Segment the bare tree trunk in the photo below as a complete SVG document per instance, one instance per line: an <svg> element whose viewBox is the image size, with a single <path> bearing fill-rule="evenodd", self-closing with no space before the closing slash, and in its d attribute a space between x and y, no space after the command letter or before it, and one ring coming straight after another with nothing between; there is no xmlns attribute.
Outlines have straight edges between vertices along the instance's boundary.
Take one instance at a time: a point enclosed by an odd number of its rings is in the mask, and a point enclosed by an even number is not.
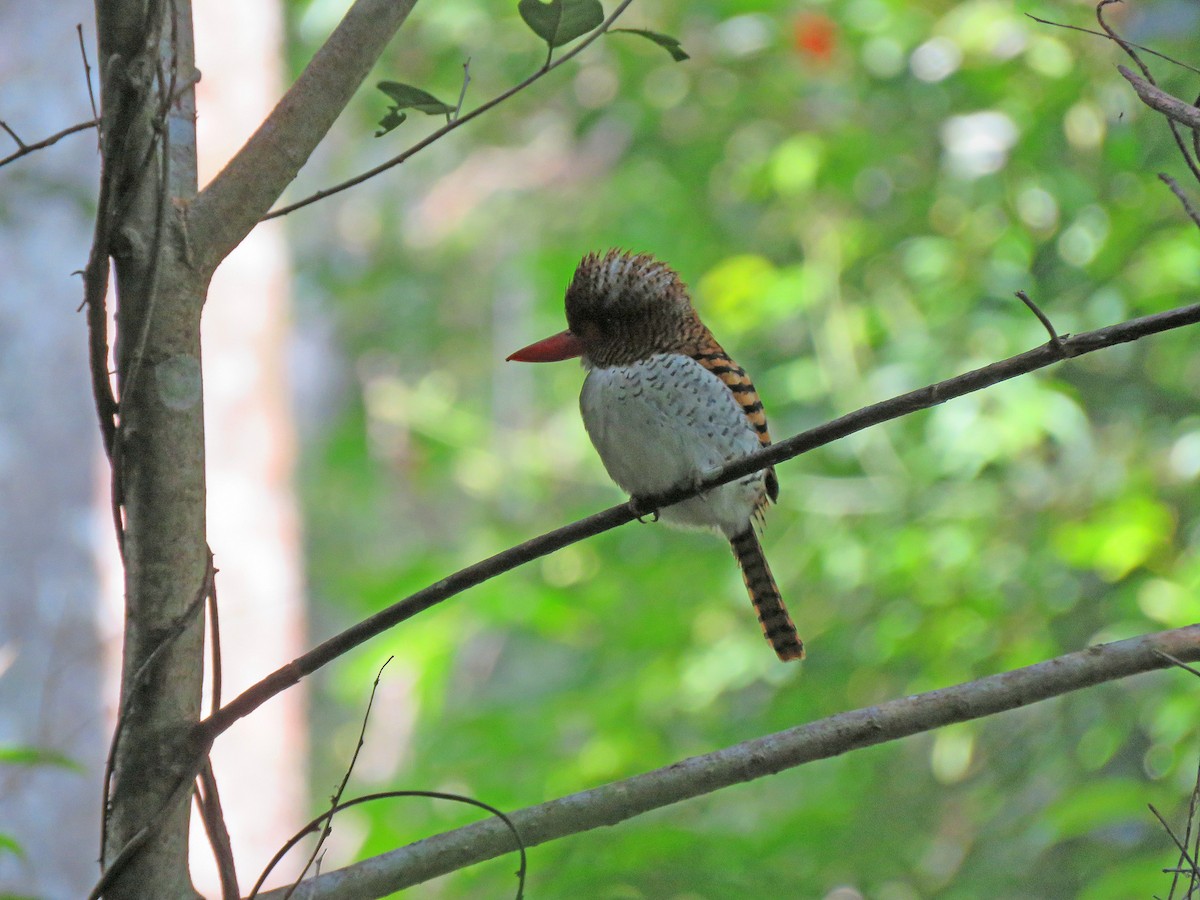
<svg viewBox="0 0 1200 900"><path fill-rule="evenodd" d="M113 898L194 896L187 865L191 756L186 739L200 712L203 640L201 605L209 568L205 534L204 453L200 319L206 281L191 261L184 210L196 191L193 61L190 4L183 0L106 0L97 4L103 131L103 178L92 273L113 258L118 295L116 365L120 396L120 423L111 447L116 501L123 506L126 616L120 709L104 858L108 869L127 847L142 845L126 865L117 865L106 896Z"/></svg>

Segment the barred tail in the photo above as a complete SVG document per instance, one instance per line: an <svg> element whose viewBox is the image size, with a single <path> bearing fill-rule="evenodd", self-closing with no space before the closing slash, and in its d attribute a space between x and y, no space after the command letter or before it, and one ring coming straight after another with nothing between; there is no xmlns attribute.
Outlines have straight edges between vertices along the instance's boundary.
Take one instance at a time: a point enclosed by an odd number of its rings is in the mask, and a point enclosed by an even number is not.
<svg viewBox="0 0 1200 900"><path fill-rule="evenodd" d="M786 609L768 565L757 535L752 526L729 540L742 572L746 586L766 638L771 644L780 660L785 661L802 659L805 655L804 646Z"/></svg>

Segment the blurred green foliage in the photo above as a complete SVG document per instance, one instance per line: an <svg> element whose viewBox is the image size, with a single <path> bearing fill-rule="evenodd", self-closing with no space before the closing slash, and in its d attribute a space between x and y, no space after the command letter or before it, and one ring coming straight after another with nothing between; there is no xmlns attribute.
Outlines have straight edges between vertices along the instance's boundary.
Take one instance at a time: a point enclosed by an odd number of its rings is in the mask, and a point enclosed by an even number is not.
<svg viewBox="0 0 1200 900"><path fill-rule="evenodd" d="M313 378L335 386L306 412L312 428L304 470L315 637L323 636L487 554L621 500L588 444L577 413L578 367L504 364L507 352L563 327L562 293L581 254L614 245L657 254L682 273L713 332L756 379L777 438L886 397L1038 345L1046 333L1012 293L1024 288L1065 333L1191 302L1200 283L1200 240L1156 172L1187 176L1163 123L1143 109L1113 66L1123 58L1102 39L1033 22L1025 13L1091 27L1092 6L1076 3L706 0L684 5L638 0L619 24L676 36L692 59L677 64L648 42L608 36L529 90L379 179L288 218L298 244L302 328L326 336L334 352ZM352 789L416 788L459 791L511 810L825 715L1023 665L1091 644L1196 621L1200 565L1200 360L1187 329L1092 355L854 436L781 466L782 499L769 514L764 545L811 655L802 665L781 665L761 638L729 552L714 538L634 523L484 584L372 642L316 682L314 810L349 760L375 669L392 652ZM1176 852L1145 804L1180 824L1198 760L1197 682L1176 671L1111 684L1016 712L828 760L531 851L531 897L678 898L863 897L1117 897L1165 895ZM522 24L514 1L443 0L419 5L375 74L456 98L470 57L467 110L539 68L546 46ZM298 188L318 189L393 155L440 123L419 116L379 141L370 138L385 103L366 89ZM459 807L405 800L340 816L329 867L475 818ZM1128 38L1196 63L1197 7L1136 2L1108 8ZM426 897L511 897L516 858L495 861L411 892ZM293 62L298 68L332 22L338 3L292 2ZM1165 89L1194 96L1195 75L1156 61Z"/></svg>

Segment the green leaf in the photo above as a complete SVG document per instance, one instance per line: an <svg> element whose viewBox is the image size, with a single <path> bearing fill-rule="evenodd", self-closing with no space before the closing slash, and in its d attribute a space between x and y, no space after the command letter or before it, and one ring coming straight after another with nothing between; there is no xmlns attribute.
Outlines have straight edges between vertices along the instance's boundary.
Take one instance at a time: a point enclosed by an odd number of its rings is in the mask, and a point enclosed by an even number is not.
<svg viewBox="0 0 1200 900"><path fill-rule="evenodd" d="M682 49L679 40L668 35L643 29L634 29L622 28L620 29L610 29L609 34L618 32L639 35L651 41L666 50L676 62L683 62L691 57Z"/></svg>
<svg viewBox="0 0 1200 900"><path fill-rule="evenodd" d="M9 835L0 832L0 855L6 852L10 853L22 859L26 859L26 854L21 844ZM17 895L4 894L3 897L6 900L11 897L15 900L18 900Z"/></svg>
<svg viewBox="0 0 1200 900"><path fill-rule="evenodd" d="M407 118L406 114L396 109L392 109L379 121L379 129L375 134L376 137L383 136L403 123Z"/></svg>
<svg viewBox="0 0 1200 900"><path fill-rule="evenodd" d="M81 772L85 771L83 766L69 757L56 751L41 748L26 746L0 746L0 765L6 764L13 765L42 765L55 766Z"/></svg>
<svg viewBox="0 0 1200 900"><path fill-rule="evenodd" d="M407 114L402 110L411 109L431 115L449 115L455 112L455 107L442 102L428 92L410 85L389 81L378 83L378 88L392 100L392 105L388 112L379 122L380 130L375 133L376 138L386 134L407 120Z"/></svg>
<svg viewBox="0 0 1200 900"><path fill-rule="evenodd" d="M604 14L599 0L552 0L548 4L537 0L520 0L518 10L522 18L532 31L545 41L551 49L561 46L596 28L603 22Z"/></svg>

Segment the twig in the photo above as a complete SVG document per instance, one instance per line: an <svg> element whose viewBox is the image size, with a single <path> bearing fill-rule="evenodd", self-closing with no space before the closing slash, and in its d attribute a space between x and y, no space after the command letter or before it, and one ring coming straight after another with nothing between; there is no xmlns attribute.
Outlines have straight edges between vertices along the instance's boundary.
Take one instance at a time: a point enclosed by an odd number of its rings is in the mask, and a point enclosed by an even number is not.
<svg viewBox="0 0 1200 900"><path fill-rule="evenodd" d="M1159 178L1172 192L1180 202L1185 212L1197 227L1200 227L1200 214L1191 203L1189 199L1177 182L1172 177L1165 173L1159 173Z"/></svg>
<svg viewBox="0 0 1200 900"><path fill-rule="evenodd" d="M50 146L67 136L97 126L98 118L91 121L79 123L54 134L49 137L31 144L24 144L6 123L0 121L0 125L18 144L19 150L0 159L0 168L22 157Z"/></svg>
<svg viewBox="0 0 1200 900"><path fill-rule="evenodd" d="M124 357L129 360L128 370L119 377L122 401L133 393L138 380L157 304L161 251L168 212L171 207L170 188L170 153L164 143L167 137L169 109L173 103L178 72L178 11L171 2L170 31L170 78L158 67L156 74L159 86L160 102L155 120L154 139L147 147L146 160L151 159L157 148L160 165L156 215L148 261L149 270L146 276L145 307L141 314L141 328L132 354ZM129 198L136 196L137 191L128 191ZM120 452L122 444L118 439L116 451ZM120 464L114 460L114 471ZM118 420L118 432L123 423Z"/></svg>
<svg viewBox="0 0 1200 900"><path fill-rule="evenodd" d="M1200 670L1193 667L1173 656L1165 652L1156 650L1156 655L1176 666L1200 678Z"/></svg>
<svg viewBox="0 0 1200 900"><path fill-rule="evenodd" d="M471 80L469 69L470 63L470 56L464 62L462 66L464 74L459 97L450 121L457 120L460 116L469 84Z"/></svg>
<svg viewBox="0 0 1200 900"><path fill-rule="evenodd" d="M648 500L658 508L674 504L712 488L756 472L875 425L898 418L1056 363L1067 357L1078 356L1168 330L1200 322L1200 303L1063 338L1059 348L1047 345L864 408L787 439L727 465L698 484L680 488ZM636 514L626 502L554 530L460 570L394 604L330 638L259 681L198 725L197 741L208 744L236 721L311 673L389 628L489 579L576 542L632 521Z"/></svg>
<svg viewBox="0 0 1200 900"><path fill-rule="evenodd" d="M1029 13L1024 13L1027 17L1040 24L1072 30L1107 39L1111 39L1106 33L1075 25L1067 24L1041 18ZM1148 47L1130 42L1126 42L1132 47L1192 72L1200 74L1200 68L1188 64Z"/></svg>
<svg viewBox="0 0 1200 900"><path fill-rule="evenodd" d="M194 795L201 815L202 822L216 861L223 900L238 900L240 893L232 845L224 816L217 783L210 759L206 759L203 767L197 778L197 789Z"/></svg>
<svg viewBox="0 0 1200 900"><path fill-rule="evenodd" d="M649 811L819 760L940 728L955 723L979 719L1117 679L1162 668L1165 664L1153 651L1159 649L1181 658L1200 659L1200 624L1092 647L1022 668L840 714L684 760L645 773L513 812L510 817L528 846L618 823ZM346 896L353 884L353 897L378 897L508 852L509 836L496 822L488 820L438 835L324 875L307 883L309 891L297 896L307 900ZM281 890L262 895L261 900L281 900Z"/></svg>
<svg viewBox="0 0 1200 900"><path fill-rule="evenodd" d="M1194 872L1200 872L1195 860L1193 859L1185 842L1181 841L1176 835L1164 818L1152 804L1148 804L1148 808L1158 820L1180 852L1182 861L1189 869ZM1172 892L1174 888L1174 883L1173 881ZM1182 864L1179 868L1183 868Z"/></svg>
<svg viewBox="0 0 1200 900"><path fill-rule="evenodd" d="M395 656L389 656L380 667L374 681L366 709L364 713L357 744L341 781L330 800L330 809L324 817L325 821L318 839L305 865L285 895L284 900L290 900L319 856L331 832L334 816L338 809L361 750L365 744L365 734L371 711L383 672Z"/></svg>
<svg viewBox="0 0 1200 900"><path fill-rule="evenodd" d="M1197 816L1200 811L1200 763L1198 763L1194 788L1189 801L1188 814L1184 842L1192 847L1192 860L1200 860L1200 824L1197 820ZM1188 896L1191 897L1200 885L1200 873L1194 865L1189 873L1190 879Z"/></svg>
<svg viewBox="0 0 1200 900"><path fill-rule="evenodd" d="M220 708L221 703L223 680L223 674L217 586L215 575L221 570L214 568L208 597L207 610L209 618L211 653L211 709L215 711ZM211 547L207 547L208 559L212 559Z"/></svg>
<svg viewBox="0 0 1200 900"><path fill-rule="evenodd" d="M128 841L112 862L102 873L99 879L88 896L88 900L98 900L128 863L147 841L153 832L153 826L157 823L156 820L146 824ZM158 812L161 816L162 809Z"/></svg>
<svg viewBox="0 0 1200 900"><path fill-rule="evenodd" d="M141 687L153 672L155 663L182 634L205 599L215 588L215 569L212 555L209 549L201 584L192 600L129 680L128 688L115 724L106 761L102 782L102 826L100 842L100 858L104 859L106 849L111 788L117 752L125 723L132 712L135 698L139 695ZM200 773L189 773L188 781L194 775Z"/></svg>
<svg viewBox="0 0 1200 900"><path fill-rule="evenodd" d="M165 814L175 806L177 801L181 800L181 792L191 788L191 779L180 777L158 806L149 817L147 822L128 840L113 860L103 872L88 896L88 900L99 900L113 882L143 848L149 839L158 833L158 826Z"/></svg>
<svg viewBox="0 0 1200 900"><path fill-rule="evenodd" d="M76 27L78 40L92 112L94 122L100 122L100 117L96 101L91 75L91 68L88 58L81 24L77 23ZM102 149L101 138L98 128L97 137L97 151Z"/></svg>
<svg viewBox="0 0 1200 900"><path fill-rule="evenodd" d="M605 33L634 0L622 0L607 18L566 54L552 61L549 53L545 64L530 76L464 115L458 116L400 154L369 170L329 188L323 189L299 201L279 208L264 215L260 221L265 221L285 215L358 185L406 161L417 153L451 132L529 87L550 72L572 59Z"/></svg>
<svg viewBox="0 0 1200 900"><path fill-rule="evenodd" d="M11 127L4 121L0 119L0 126L13 140L18 146L19 150L26 150L26 145Z"/></svg>
<svg viewBox="0 0 1200 900"><path fill-rule="evenodd" d="M1019 290L1014 293L1034 314L1039 320L1049 334L1050 341L1050 345L1059 350L1063 350L1063 344L1061 339L1053 325L1049 319L1037 305L1029 298L1026 292L1022 290Z"/></svg>
<svg viewBox="0 0 1200 900"><path fill-rule="evenodd" d="M1154 807L1150 806L1151 811L1156 815L1181 852L1179 863L1170 871L1173 875L1168 897L1173 898L1179 882L1179 876L1185 873L1189 875L1189 889L1184 897L1191 898L1195 892L1200 880L1200 871L1197 867L1196 860L1200 859L1200 828L1197 828L1197 813L1200 808L1200 764L1198 764L1196 777L1193 790L1190 796L1184 836L1181 843ZM1154 655L1200 678L1200 670L1184 662L1174 655L1157 648ZM1195 830L1194 846L1189 858L1187 847L1192 844Z"/></svg>
<svg viewBox="0 0 1200 900"><path fill-rule="evenodd" d="M1100 0L1096 7L1096 16L1099 23L1105 31L1135 62L1141 70L1146 81L1153 86L1157 86L1152 73L1133 47L1121 37L1109 26L1104 17L1104 8L1110 4L1123 2L1123 0ZM1200 166L1189 151L1187 145L1179 131L1179 127L1175 120L1168 117L1167 122L1179 150L1195 179L1200 183Z"/></svg>
<svg viewBox="0 0 1200 900"><path fill-rule="evenodd" d="M246 900L253 900L260 896L258 892L271 871L293 846L321 825L322 821L343 810L359 804L384 799L411 797L422 797L452 801L475 806L489 812L504 824L513 837L521 859L517 873L518 881L517 900L522 899L527 870L527 859L525 843L510 817L495 807L470 797L444 792L413 790L400 790L375 793L358 797L341 804L312 820L288 840L269 862ZM274 897L280 893L280 889L261 896ZM310 893L305 889L313 883L309 881L303 890L306 895Z"/></svg>
<svg viewBox="0 0 1200 900"><path fill-rule="evenodd" d="M1149 69L1137 53L1135 48L1121 37L1105 20L1103 11L1106 6L1118 3L1123 3L1123 0L1101 0L1097 3L1095 11L1097 20L1108 37L1118 44L1127 55L1136 62L1147 80L1154 84L1153 77Z"/></svg>
<svg viewBox="0 0 1200 900"><path fill-rule="evenodd" d="M235 860L211 759L207 758L198 776L195 796L207 837L215 859L222 891L222 900L236 900L241 896L237 877ZM219 570L214 567L206 606L209 618L211 662L210 710L215 711L220 708L223 677L217 586L215 576ZM212 559L212 550L208 548L208 557Z"/></svg>

